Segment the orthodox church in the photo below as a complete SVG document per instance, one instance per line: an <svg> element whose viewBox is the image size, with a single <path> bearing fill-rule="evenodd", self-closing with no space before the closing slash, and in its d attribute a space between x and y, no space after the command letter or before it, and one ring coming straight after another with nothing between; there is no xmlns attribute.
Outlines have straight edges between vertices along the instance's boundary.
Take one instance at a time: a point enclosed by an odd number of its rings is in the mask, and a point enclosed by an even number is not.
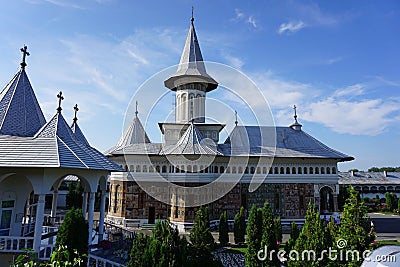
<svg viewBox="0 0 400 267"><path fill-rule="evenodd" d="M101 190L101 201L99 230L101 237L104 232L104 218L107 193L106 181L110 171L121 171L122 169L89 144L78 124L76 114L79 107L75 106L75 117L70 127L62 114L61 104L63 99L62 92L58 94L58 107L53 117L47 123L26 72L26 56L30 56L25 45L21 50L23 57L20 69L0 93L0 266L8 266L8 262L13 253L20 253L30 249L37 254L40 259L48 259L53 251L58 227L54 224L57 214L57 207L58 189L64 178L72 174L79 178L84 188L84 194L83 213L88 220L89 230L89 246L93 241L92 237L95 193ZM45 195L52 195L51 213L45 224Z"/></svg>
<svg viewBox="0 0 400 267"><path fill-rule="evenodd" d="M124 132L116 146L105 152L106 156L122 167L125 172L113 172L110 177L110 199L107 220L126 225L141 226L154 223L156 219L168 219L182 231L191 228L197 208L201 205L209 206L210 220L217 220L222 212L227 212L228 218L232 219L242 205L248 212L253 205L262 206L268 200L274 213L284 219L304 219L308 201L313 200L321 211L337 211L337 196L339 192L337 163L355 159L330 148L303 131L302 126L298 121L296 111L293 124L287 127L238 125L237 121L227 140L219 141L220 132L226 125L218 123L208 123L205 119L205 105L207 92L218 89L218 82L207 73L192 18L184 47L176 73L164 81L164 86L175 93L175 122L159 122L159 127L163 136L163 143L152 143L141 122L137 111L130 125ZM269 141L272 134L274 142Z"/></svg>

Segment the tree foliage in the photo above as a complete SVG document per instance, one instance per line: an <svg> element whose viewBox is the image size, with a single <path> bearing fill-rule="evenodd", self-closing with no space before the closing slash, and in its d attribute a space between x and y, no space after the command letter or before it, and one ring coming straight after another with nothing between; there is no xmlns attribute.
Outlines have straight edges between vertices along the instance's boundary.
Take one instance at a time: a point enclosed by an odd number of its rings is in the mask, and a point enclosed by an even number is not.
<svg viewBox="0 0 400 267"><path fill-rule="evenodd" d="M298 227L296 223L293 221L291 224L291 229L290 236L287 242L286 243L285 247L286 255L289 255L290 251L294 248L297 238L298 239L300 232Z"/></svg>
<svg viewBox="0 0 400 267"><path fill-rule="evenodd" d="M371 231L371 227L368 216L367 212L367 208L363 201L359 197L358 192L351 187L349 191L350 195L345 204L343 212L341 215L341 223L338 232L338 238L346 240L346 245L345 250L357 250L362 256L363 251L367 250L370 246L372 242L375 238L375 233ZM359 266L363 257L360 257L360 262L355 259L348 262L346 266Z"/></svg>
<svg viewBox="0 0 400 267"><path fill-rule="evenodd" d="M325 229L319 214L316 209L315 205L311 201L308 205L305 222L301 232L295 243L294 249L301 254L304 251L313 251L317 257L321 254L322 250L327 249L329 245L327 243L325 233ZM294 260L288 261L288 266L326 266L328 259L326 258L319 261L314 260L311 254L309 258L308 254L305 258L302 258L298 261Z"/></svg>
<svg viewBox="0 0 400 267"><path fill-rule="evenodd" d="M243 243L245 242L246 226L245 216L245 212L244 207L241 207L239 213L235 215L234 220L234 239L236 244Z"/></svg>
<svg viewBox="0 0 400 267"><path fill-rule="evenodd" d="M84 218L81 210L72 208L66 214L63 222L58 230L56 242L56 247L64 246L69 251L70 257L71 262L75 256L75 249L79 255L87 254L88 248L88 242L89 236L88 229L88 225Z"/></svg>
<svg viewBox="0 0 400 267"><path fill-rule="evenodd" d="M248 219L246 243L247 243L247 250L245 254L245 263L246 267L256 267L261 266L261 262L258 260L257 255L258 251L261 249L262 231L263 218L262 213L262 209L258 209L254 204L250 211Z"/></svg>
<svg viewBox="0 0 400 267"><path fill-rule="evenodd" d="M262 209L262 236L261 245L260 249L265 249L265 251L268 251L268 257L262 262L262 266L277 266L278 264L277 252L278 250L276 234L275 230L277 226L275 223L271 207L268 201L266 201ZM281 229L280 220L279 220L279 226ZM269 253L275 250L275 253ZM272 255L272 257L269 256Z"/></svg>
<svg viewBox="0 0 400 267"><path fill-rule="evenodd" d="M380 168L376 167L372 167L368 169L368 172L385 172L383 171L392 172L400 172L400 166L398 167L382 167Z"/></svg>
<svg viewBox="0 0 400 267"><path fill-rule="evenodd" d="M70 182L68 186L68 192L66 196L66 204L68 208L74 208L78 209L82 207L83 197L82 195L84 190L82 186L80 180L76 185L74 182Z"/></svg>
<svg viewBox="0 0 400 267"><path fill-rule="evenodd" d="M226 246L229 242L229 230L228 226L227 213L225 212L223 212L220 217L219 222L219 241L221 245L222 246Z"/></svg>
<svg viewBox="0 0 400 267"><path fill-rule="evenodd" d="M152 266L161 267L174 267L185 266L188 258L189 250L189 245L185 237L180 237L177 229L170 226L168 221L164 222L158 222L153 230L153 234L152 237L147 236L142 233L134 240L130 254L130 260L127 266L139 266L148 267Z"/></svg>

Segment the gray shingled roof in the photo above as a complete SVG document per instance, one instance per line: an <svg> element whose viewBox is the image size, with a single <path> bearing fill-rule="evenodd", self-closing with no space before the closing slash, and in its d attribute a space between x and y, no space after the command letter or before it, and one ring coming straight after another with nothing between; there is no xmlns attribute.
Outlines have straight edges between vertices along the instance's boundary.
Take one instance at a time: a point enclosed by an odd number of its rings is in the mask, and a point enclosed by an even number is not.
<svg viewBox="0 0 400 267"><path fill-rule="evenodd" d="M97 150L77 140L62 115L57 113L49 122L44 125L34 137L0 136L0 167L10 166L15 167L52 167L75 168L116 171L122 171L120 167L105 157Z"/></svg>
<svg viewBox="0 0 400 267"><path fill-rule="evenodd" d="M118 143L116 147L125 147L131 144L151 143L149 138L140 120L137 115L136 115L129 126L125 131Z"/></svg>
<svg viewBox="0 0 400 267"><path fill-rule="evenodd" d="M192 122L175 145L165 146L160 153L165 155L170 154L179 155L183 154L188 155L188 154L193 155L195 154L200 155L223 155L218 151L214 142L210 139L203 139L201 132L197 128Z"/></svg>
<svg viewBox="0 0 400 267"><path fill-rule="evenodd" d="M91 146L90 145L80 128L76 121L75 120L71 126L71 129L76 139L87 146Z"/></svg>
<svg viewBox="0 0 400 267"><path fill-rule="evenodd" d="M254 126L236 126L225 142L219 146L220 150L225 155L245 155L247 154L251 156L273 156L275 151L275 157L286 158L327 158L336 159L342 161L346 161L353 160L354 158L330 148L301 130L295 130L290 127L255 126ZM276 151L274 148L274 144L276 144Z"/></svg>
<svg viewBox="0 0 400 267"><path fill-rule="evenodd" d="M6 135L23 136L33 136L46 122L31 85L24 68L21 68L12 79L5 87L0 94L0 134Z"/></svg>
<svg viewBox="0 0 400 267"><path fill-rule="evenodd" d="M339 184L365 185L374 185L372 184L381 185L396 185L396 184L400 185L400 172L388 172L386 176L380 172L339 172Z"/></svg>
<svg viewBox="0 0 400 267"><path fill-rule="evenodd" d="M210 91L217 88L218 84L206 71L196 33L192 19L189 30L181 57L179 65L176 73L171 77L164 82L166 87L172 90L176 90L177 86L184 84L196 82L204 82L208 84L206 90Z"/></svg>
<svg viewBox="0 0 400 267"><path fill-rule="evenodd" d="M39 105L24 68L20 70L7 85L0 94L0 167L53 167L87 169L114 171L123 171L121 168L98 151L90 146L77 124L73 125L73 130L69 127L61 113L57 113L48 123L46 123Z"/></svg>

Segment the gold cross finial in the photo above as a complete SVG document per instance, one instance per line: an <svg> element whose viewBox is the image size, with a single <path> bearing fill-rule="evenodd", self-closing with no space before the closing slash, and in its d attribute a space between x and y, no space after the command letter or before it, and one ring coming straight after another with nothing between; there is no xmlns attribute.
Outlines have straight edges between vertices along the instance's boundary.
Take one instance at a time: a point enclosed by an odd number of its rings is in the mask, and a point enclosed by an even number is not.
<svg viewBox="0 0 400 267"><path fill-rule="evenodd" d="M24 47L19 50L23 53L21 54L23 54L22 61L20 64L22 69L24 69L27 64L26 63L26 56L30 56L30 54L27 50L27 46L25 44Z"/></svg>
<svg viewBox="0 0 400 267"><path fill-rule="evenodd" d="M65 99L64 98L62 95L62 91L61 90L57 96L58 100L59 99L57 111L60 115L62 109L61 106L61 101Z"/></svg>

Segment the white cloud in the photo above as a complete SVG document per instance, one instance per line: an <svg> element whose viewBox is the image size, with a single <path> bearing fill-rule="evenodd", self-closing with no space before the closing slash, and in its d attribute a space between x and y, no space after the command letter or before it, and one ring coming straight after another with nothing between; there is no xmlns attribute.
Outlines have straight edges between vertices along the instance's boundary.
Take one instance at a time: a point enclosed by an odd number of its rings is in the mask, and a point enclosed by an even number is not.
<svg viewBox="0 0 400 267"><path fill-rule="evenodd" d="M301 115L303 119L310 121L320 123L330 128L334 131L340 133L345 133L357 135L377 135L383 132L392 122L397 120L390 115L396 112L400 112L399 103L389 102L384 102L380 99L367 100L354 102L342 100L337 101L334 97L331 97L311 104L308 107L308 111Z"/></svg>
<svg viewBox="0 0 400 267"><path fill-rule="evenodd" d="M286 23L282 23L279 28L278 31L279 34L283 34L286 33L291 34L289 33L294 33L306 27L306 25L303 21L299 20L301 21L293 22L293 21Z"/></svg>
<svg viewBox="0 0 400 267"><path fill-rule="evenodd" d="M235 11L235 18L231 20L234 21L241 21L252 26L252 28L256 29L259 28L258 22L257 21L254 16L255 15L249 15L243 12L239 9L236 8Z"/></svg>
<svg viewBox="0 0 400 267"><path fill-rule="evenodd" d="M337 58L332 58L325 61L324 64L329 65L330 65L334 64L343 60L343 58L341 57L335 57Z"/></svg>
<svg viewBox="0 0 400 267"><path fill-rule="evenodd" d="M359 96L363 94L364 94L365 85L361 84L358 83L347 87L343 89L336 90L333 95L335 97L340 97L347 96L352 97Z"/></svg>
<svg viewBox="0 0 400 267"><path fill-rule="evenodd" d="M232 67L237 69L241 69L244 64L244 62L241 58L234 56L231 55L231 54L224 51L222 51L221 56L226 60L228 65Z"/></svg>

